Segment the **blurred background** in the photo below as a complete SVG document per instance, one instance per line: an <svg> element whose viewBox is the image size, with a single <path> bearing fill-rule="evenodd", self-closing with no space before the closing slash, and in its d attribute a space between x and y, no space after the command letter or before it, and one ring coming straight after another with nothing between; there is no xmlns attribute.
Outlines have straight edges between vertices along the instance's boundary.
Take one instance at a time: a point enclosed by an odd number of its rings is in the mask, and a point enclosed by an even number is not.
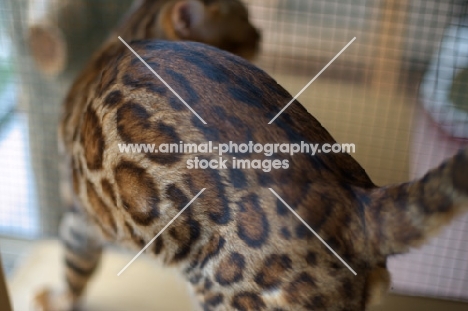
<svg viewBox="0 0 468 311"><path fill-rule="evenodd" d="M358 38L298 99L328 130L337 141L356 144L355 157L377 185L402 182L422 175L468 143L468 1L449 0L249 0L244 2L249 6L252 21L263 33L262 50L256 64L269 73L294 96L354 37ZM13 278L40 239L56 237L61 211L58 177L56 131L61 100L77 71L128 9L132 1L98 0L1 0L0 5L0 253L7 276ZM392 291L398 294L424 296L468 302L468 214L456 221L425 247L390 259L389 264L393 279ZM34 45L32 33L44 40L62 39L64 46L49 47L53 60L32 57L31 49ZM55 28L44 35L37 26Z"/></svg>

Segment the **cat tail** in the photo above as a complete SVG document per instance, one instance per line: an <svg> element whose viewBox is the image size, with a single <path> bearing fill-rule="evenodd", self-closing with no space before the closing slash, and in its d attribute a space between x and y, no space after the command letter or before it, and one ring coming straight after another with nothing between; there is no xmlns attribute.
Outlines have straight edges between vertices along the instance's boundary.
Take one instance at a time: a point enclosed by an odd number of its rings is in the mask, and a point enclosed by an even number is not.
<svg viewBox="0 0 468 311"><path fill-rule="evenodd" d="M369 246L376 252L384 256L408 252L410 247L419 247L457 216L468 211L468 147L444 162L438 167L429 171L425 176L412 182L372 189L368 193L365 208L366 231L368 236Z"/></svg>

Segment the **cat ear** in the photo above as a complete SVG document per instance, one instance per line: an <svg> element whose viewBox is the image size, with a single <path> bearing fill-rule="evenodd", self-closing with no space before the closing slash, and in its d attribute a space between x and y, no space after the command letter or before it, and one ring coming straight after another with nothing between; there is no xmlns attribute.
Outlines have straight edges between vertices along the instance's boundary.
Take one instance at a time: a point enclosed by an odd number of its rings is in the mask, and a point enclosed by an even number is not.
<svg viewBox="0 0 468 311"><path fill-rule="evenodd" d="M194 29L204 20L205 14L205 9L204 5L200 1L194 0L183 0L185 1L180 1L175 4L172 11L172 21L174 29L179 36L183 38L188 38L191 34Z"/></svg>

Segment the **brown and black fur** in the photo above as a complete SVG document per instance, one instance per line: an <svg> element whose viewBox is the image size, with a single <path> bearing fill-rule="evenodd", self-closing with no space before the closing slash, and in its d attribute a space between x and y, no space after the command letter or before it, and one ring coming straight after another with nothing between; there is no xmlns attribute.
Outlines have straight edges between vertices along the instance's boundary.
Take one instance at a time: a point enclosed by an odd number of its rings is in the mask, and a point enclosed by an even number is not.
<svg viewBox="0 0 468 311"><path fill-rule="evenodd" d="M468 209L468 151L464 150L421 179L410 183L386 187L375 186L362 167L348 154L287 155L278 153L271 158L290 161L289 169L279 169L266 173L261 170L188 170L185 161L196 156L208 159L219 157L212 154L153 154L119 153L118 143L143 144L225 142L290 143L302 141L321 144L335 142L331 135L296 101L269 126L268 122L293 98L267 74L237 56L203 44L191 42L139 41L130 45L207 122L206 126L184 106L131 52L125 49L109 58L98 83L89 88L88 100L79 110L80 117L73 122L66 118L62 126L72 134L63 137L71 161L76 209L64 230L71 236L66 259L68 290L68 307L77 302L99 260L102 244L108 241L139 251L203 188L207 189L145 252L167 265L178 267L192 287L203 310L362 310L389 286L386 258L420 245L450 220ZM273 189L357 272L355 277L268 189ZM55 310L50 295L46 292L40 296L44 309ZM236 158L264 160L265 156L257 154L235 154Z"/></svg>
<svg viewBox="0 0 468 311"><path fill-rule="evenodd" d="M192 285L204 310L364 310L377 288L388 288L389 278L385 265L387 256L405 252L411 247L418 246L455 216L467 210L468 172L468 151L463 151L416 182L381 188L374 185L359 164L349 154L286 155L280 154L275 157L289 160L290 168L266 173L260 170L188 170L185 162L196 155L176 155L119 153L117 143L201 143L208 140L216 142L299 142L334 143L332 136L296 101L271 126L267 123L292 97L263 71L235 56L201 44L143 41L131 45L209 124L204 125L132 54L127 50L112 60L113 84L103 84L95 89L73 140L73 154L75 189L83 213L92 221L105 240L139 249L149 241L204 187L206 191L147 249L147 253L161 259L164 264L178 267ZM273 189L358 273L355 277L267 188ZM244 155L243 158L265 158L258 155ZM82 268L85 275L91 274L91 269ZM197 155L209 159L217 155Z"/></svg>
<svg viewBox="0 0 468 311"><path fill-rule="evenodd" d="M101 256L102 244L94 235L94 231L88 224L87 216L80 212L81 202L77 201L76 195L78 182L77 175L83 173L83 166L70 158L73 151L73 142L79 134L77 125L82 121L83 112L96 88L107 87L115 82L112 78L115 73L115 57L128 50L118 38L119 36L128 42L144 39L152 39L197 41L213 45L250 60L259 52L261 35L259 31L250 23L247 8L238 0L135 0L134 4L120 24L92 57L87 65L74 81L64 101L62 119L59 130L59 147L63 160L61 164L62 182L61 192L68 210L62 222L61 233L66 249L66 277L69 289L66 293L53 296L45 290L36 296L36 305L39 310L68 310L85 287ZM113 185L103 177L100 190L112 196ZM90 189L91 199L94 204L101 206L101 212L107 212L97 193ZM128 234L137 239L131 226L127 223ZM96 132L102 130L98 127L92 130ZM139 239L141 245L144 240Z"/></svg>
<svg viewBox="0 0 468 311"><path fill-rule="evenodd" d="M113 80L106 80L102 71L115 57L127 49L118 38L118 35L127 42L145 39L178 40L198 41L216 46L250 60L259 52L261 33L250 23L247 8L238 0L136 0L131 10L98 51L96 51L84 70L80 73L72 85L64 102L63 121L59 132L61 143L65 143L65 148L70 149L70 139L73 135L73 127L67 124L75 124L80 117L84 104L88 102L88 97L93 87L99 83L113 83Z"/></svg>

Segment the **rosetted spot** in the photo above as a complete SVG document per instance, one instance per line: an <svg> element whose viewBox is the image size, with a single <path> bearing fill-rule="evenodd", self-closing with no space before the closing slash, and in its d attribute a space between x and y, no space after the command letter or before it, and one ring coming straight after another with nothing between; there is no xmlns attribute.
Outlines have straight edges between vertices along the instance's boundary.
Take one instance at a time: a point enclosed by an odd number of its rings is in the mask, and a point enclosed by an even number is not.
<svg viewBox="0 0 468 311"><path fill-rule="evenodd" d="M92 210L95 214L96 218L98 219L101 226L109 231L114 233L117 232L117 229L115 221L112 215L111 211L108 206L104 203L95 190L94 185L89 181L86 182L86 187L88 200Z"/></svg>
<svg viewBox="0 0 468 311"><path fill-rule="evenodd" d="M143 106L133 102L127 102L117 110L117 129L120 136L126 143L143 144L154 144L158 146L162 144L179 144L180 140L181 140L174 127L166 124L161 121L150 121L151 115ZM151 160L159 164L166 165L170 165L181 160L181 155L172 153L147 153L146 156Z"/></svg>
<svg viewBox="0 0 468 311"><path fill-rule="evenodd" d="M217 269L215 276L216 281L220 284L224 286L231 285L229 284L235 283L243 279L243 272L245 265L245 259L243 255L236 252L230 254L221 260Z"/></svg>
<svg viewBox="0 0 468 311"><path fill-rule="evenodd" d="M333 194L327 193L323 193L325 194L320 195L320 204L314 205L313 213L308 214L311 217L306 217L305 221L317 232L321 229L330 218L330 217L335 211L336 206L339 206L337 199Z"/></svg>
<svg viewBox="0 0 468 311"><path fill-rule="evenodd" d="M280 233L281 237L282 237L287 240L289 240L291 238L291 234L289 230L285 227L282 227L280 231Z"/></svg>
<svg viewBox="0 0 468 311"><path fill-rule="evenodd" d="M246 87L241 87L237 84L227 85L227 90L229 93L230 97L246 105L247 106L254 107L262 109L263 101L261 96L263 96L263 92L252 84L247 85L247 84L243 85Z"/></svg>
<svg viewBox="0 0 468 311"><path fill-rule="evenodd" d="M145 108L138 104L130 102L129 101L117 110L117 126L119 135L128 143L144 143L146 137L145 132L149 132L151 128L151 124L149 120L150 115Z"/></svg>
<svg viewBox="0 0 468 311"><path fill-rule="evenodd" d="M183 184L189 188L191 194L194 195L198 193L201 189L197 191L197 189L195 189L194 181L192 176L194 175L192 174L184 174L183 177Z"/></svg>
<svg viewBox="0 0 468 311"><path fill-rule="evenodd" d="M290 283L285 287L286 299L291 303L296 302L302 298L306 294L312 293L317 290L316 283L313 277L306 272L302 272Z"/></svg>
<svg viewBox="0 0 468 311"><path fill-rule="evenodd" d="M273 288L277 286L281 283L281 279L285 272L292 267L292 261L287 255L283 254L274 254L267 257L260 272L259 271L255 277L255 282L260 286L265 289L269 289Z"/></svg>
<svg viewBox="0 0 468 311"><path fill-rule="evenodd" d="M231 219L231 213L229 205L229 202L225 193L224 184L218 171L219 170L199 170L196 174L186 175L185 182L188 186L192 195L196 195L202 188L206 187L207 180L209 180L212 186L202 193L204 194L197 199L201 207L204 206L206 213L211 221L218 225L223 225L228 223Z"/></svg>
<svg viewBox="0 0 468 311"><path fill-rule="evenodd" d="M212 237L208 243L204 246L203 245L202 251L199 258L200 266L200 268L204 268L204 267L209 261L217 256L223 248L225 244L225 239L217 234L216 235Z"/></svg>
<svg viewBox="0 0 468 311"><path fill-rule="evenodd" d="M172 108L177 111L181 111L187 109L187 108L181 100L174 95L171 95L169 99L169 103Z"/></svg>
<svg viewBox="0 0 468 311"><path fill-rule="evenodd" d="M112 185L109 181L108 179L104 178L101 181L102 190L104 195L108 197L112 202L114 206L117 206L116 197L113 186Z"/></svg>
<svg viewBox="0 0 468 311"><path fill-rule="evenodd" d="M158 255L159 254L161 253L164 247L164 241L162 237L160 236L159 236L154 243L155 243L154 248L154 254Z"/></svg>
<svg viewBox="0 0 468 311"><path fill-rule="evenodd" d="M104 100L104 105L111 107L113 107L117 105L121 102L123 97L121 91L118 90L114 90L107 95Z"/></svg>
<svg viewBox="0 0 468 311"><path fill-rule="evenodd" d="M243 171L242 173L242 170L236 169L229 169L229 177L231 182L235 188L244 188L247 184L247 180L245 175Z"/></svg>
<svg viewBox="0 0 468 311"><path fill-rule="evenodd" d="M304 224L300 223L296 226L296 235L298 239L310 239L314 237L313 234Z"/></svg>
<svg viewBox="0 0 468 311"><path fill-rule="evenodd" d="M201 230L199 222L193 219L188 217L187 214L178 219L174 225L169 231L169 235L173 238L177 246L177 250L172 260L173 262L177 262L181 260L186 258L190 253L195 242L200 236L200 232Z"/></svg>
<svg viewBox="0 0 468 311"><path fill-rule="evenodd" d="M141 85L144 85L141 80L139 83L139 79L128 73L126 73L122 78L122 82L125 86L133 88L137 88L143 86Z"/></svg>
<svg viewBox="0 0 468 311"><path fill-rule="evenodd" d="M205 281L204 285L204 289L206 290L210 290L212 288L213 284L213 282L209 279L207 278Z"/></svg>
<svg viewBox="0 0 468 311"><path fill-rule="evenodd" d="M184 100L192 106L194 106L200 101L199 93L192 87L192 83L183 75L169 68L164 71L171 79L173 83L169 83L177 89L177 91Z"/></svg>
<svg viewBox="0 0 468 311"><path fill-rule="evenodd" d="M92 108L89 106L84 116L81 132L82 142L85 154L85 157L88 169L92 170L96 170L102 167L103 154L105 145L101 125L98 118Z"/></svg>
<svg viewBox="0 0 468 311"><path fill-rule="evenodd" d="M168 144L178 144L181 140L174 127L166 124L161 121L153 125L153 129L151 133L151 141L157 141L159 146L163 143ZM181 155L172 153L164 154L166 153L148 153L147 155L149 159L159 164L166 165L170 165L177 162L181 160Z"/></svg>
<svg viewBox="0 0 468 311"><path fill-rule="evenodd" d="M339 264L335 262L331 262L333 263L329 263L331 264L329 265L332 270L335 271L342 269L342 266Z"/></svg>
<svg viewBox="0 0 468 311"><path fill-rule="evenodd" d="M289 211L285 205L278 199L277 201L276 208L278 215L283 216L287 215L289 212Z"/></svg>
<svg viewBox="0 0 468 311"><path fill-rule="evenodd" d="M215 119L222 122L222 129L218 128L211 128L215 131L221 133L229 133L229 136L232 141L249 141L253 140L251 127L246 124L243 119L237 117L228 112L221 106L215 106L217 105L211 107L211 112ZM218 136L218 133L213 132L208 134L207 132L208 136ZM237 156L241 156L243 153L233 153Z"/></svg>
<svg viewBox="0 0 468 311"><path fill-rule="evenodd" d="M257 293L251 292L241 292L233 297L231 305L237 310L240 311L251 311L256 310L256 311L264 309L266 306L263 300Z"/></svg>
<svg viewBox="0 0 468 311"><path fill-rule="evenodd" d="M228 115L226 120L228 121L228 125L232 128L232 132L229 133L233 136L230 136L232 140L237 141L243 141L252 140L253 138L252 128L242 119L232 115Z"/></svg>
<svg viewBox="0 0 468 311"><path fill-rule="evenodd" d="M306 258L306 261L309 266L313 266L317 264L317 256L314 252L310 252L310 250L306 255L305 260Z"/></svg>
<svg viewBox="0 0 468 311"><path fill-rule="evenodd" d="M193 115L191 118L191 122L193 126L199 130L204 136L207 141L219 141L220 139L220 132L218 128L213 126L205 125L201 122L201 121L197 116Z"/></svg>
<svg viewBox="0 0 468 311"><path fill-rule="evenodd" d="M205 298L205 305L209 307L215 307L221 304L222 303L224 298L222 294L218 293L214 294L212 294L206 297ZM209 308L208 309L209 311Z"/></svg>
<svg viewBox="0 0 468 311"><path fill-rule="evenodd" d="M134 73L128 73L124 74L121 80L124 85L130 88L135 89L144 89L148 92L150 92L160 96L165 96L168 90L166 86L157 79L155 79L154 75L150 72L146 70L134 70ZM137 66L142 65L141 61L137 59ZM154 68L157 66L154 62L152 67Z"/></svg>
<svg viewBox="0 0 468 311"><path fill-rule="evenodd" d="M245 242L249 246L255 248L261 247L268 239L269 231L269 224L267 218L258 201L258 197L254 194L252 194L243 198L239 205L240 210L237 222L237 231L239 238Z"/></svg>
<svg viewBox="0 0 468 311"><path fill-rule="evenodd" d="M267 187L271 186L274 182L274 178L271 173L266 173L261 170L256 170L255 172L257 176L258 183L263 187Z"/></svg>
<svg viewBox="0 0 468 311"><path fill-rule="evenodd" d="M176 208L180 210L185 207L190 200L188 198L182 191L180 188L179 188L174 184L170 184L166 189L166 194L169 200L170 200L174 203L175 207Z"/></svg>
<svg viewBox="0 0 468 311"><path fill-rule="evenodd" d="M159 215L159 210L158 205L160 200L158 190L155 185L152 177L142 168L130 162L120 162L115 169L115 178L121 198L124 209L130 214L132 218L137 224L146 226L151 224Z"/></svg>
<svg viewBox="0 0 468 311"><path fill-rule="evenodd" d="M207 54L203 52L194 50L192 51L184 51L184 53L180 53L185 61L198 67L203 76L217 83L225 83L229 81L229 71L223 66L219 66L219 64L214 64Z"/></svg>

